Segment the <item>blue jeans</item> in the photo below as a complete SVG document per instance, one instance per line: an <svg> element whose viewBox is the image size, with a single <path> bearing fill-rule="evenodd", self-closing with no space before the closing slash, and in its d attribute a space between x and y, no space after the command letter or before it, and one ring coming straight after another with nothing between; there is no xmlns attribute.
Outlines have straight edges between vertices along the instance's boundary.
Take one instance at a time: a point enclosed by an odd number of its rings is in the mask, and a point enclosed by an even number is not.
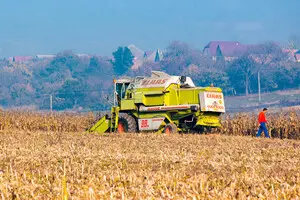
<svg viewBox="0 0 300 200"><path fill-rule="evenodd" d="M269 136L267 128L265 123L263 122L264 123L260 123L260 126L257 134L256 137L260 137L260 136L262 132L263 130L265 135L268 139L269 138L271 137Z"/></svg>

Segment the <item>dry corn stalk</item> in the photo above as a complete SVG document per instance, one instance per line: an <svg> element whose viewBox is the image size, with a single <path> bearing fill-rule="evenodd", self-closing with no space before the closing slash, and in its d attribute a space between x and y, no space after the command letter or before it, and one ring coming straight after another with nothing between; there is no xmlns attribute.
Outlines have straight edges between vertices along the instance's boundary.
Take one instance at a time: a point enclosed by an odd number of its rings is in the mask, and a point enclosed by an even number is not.
<svg viewBox="0 0 300 200"><path fill-rule="evenodd" d="M87 114L80 114L58 113L52 114L48 113L28 112L8 112L0 111L0 130L16 130L41 131L64 132L74 132L86 130L96 118L91 113ZM286 113L267 114L269 131L272 137L281 138L300 139L300 116L294 111ZM257 116L256 114L239 113L234 115L227 115L223 116L222 127L218 129L221 134L230 135L234 135L255 136L258 129Z"/></svg>

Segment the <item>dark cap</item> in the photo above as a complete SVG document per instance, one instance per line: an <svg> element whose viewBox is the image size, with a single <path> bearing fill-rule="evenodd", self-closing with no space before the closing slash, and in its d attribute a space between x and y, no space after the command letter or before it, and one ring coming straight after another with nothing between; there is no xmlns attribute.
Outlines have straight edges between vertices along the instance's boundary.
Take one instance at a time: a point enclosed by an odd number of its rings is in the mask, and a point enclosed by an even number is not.
<svg viewBox="0 0 300 200"><path fill-rule="evenodd" d="M265 111L269 109L265 108L262 110Z"/></svg>

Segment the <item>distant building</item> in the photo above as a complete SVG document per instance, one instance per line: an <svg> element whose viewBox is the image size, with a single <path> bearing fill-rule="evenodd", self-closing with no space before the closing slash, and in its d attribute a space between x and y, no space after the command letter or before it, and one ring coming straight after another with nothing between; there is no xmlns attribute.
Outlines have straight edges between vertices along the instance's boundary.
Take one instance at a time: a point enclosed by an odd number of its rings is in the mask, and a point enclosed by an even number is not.
<svg viewBox="0 0 300 200"><path fill-rule="evenodd" d="M158 62L162 60L163 58L163 51L159 49L158 49L155 51L144 51L140 49L134 45L129 45L128 47L131 51L134 57L132 69L137 69L141 66L142 66L144 62Z"/></svg>
<svg viewBox="0 0 300 200"><path fill-rule="evenodd" d="M236 41L211 41L204 47L203 52L204 55L210 57L212 57L213 60L223 59L226 61L230 61L235 59L241 56L246 52L249 47L249 45L244 45Z"/></svg>
<svg viewBox="0 0 300 200"><path fill-rule="evenodd" d="M14 56L12 62L19 63L26 63L32 60L33 58L33 56Z"/></svg>
<svg viewBox="0 0 300 200"><path fill-rule="evenodd" d="M162 50L158 49L155 51L146 51L144 54L144 60L148 61L157 62L161 61L163 58L163 54Z"/></svg>

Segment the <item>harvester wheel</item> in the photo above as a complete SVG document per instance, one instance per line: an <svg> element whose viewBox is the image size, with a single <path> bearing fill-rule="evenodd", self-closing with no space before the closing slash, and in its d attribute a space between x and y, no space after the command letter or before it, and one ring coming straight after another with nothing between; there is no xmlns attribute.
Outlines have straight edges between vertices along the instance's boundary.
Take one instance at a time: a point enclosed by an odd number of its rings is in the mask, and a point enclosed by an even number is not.
<svg viewBox="0 0 300 200"><path fill-rule="evenodd" d="M164 129L164 133L169 134L179 133L178 132L178 130L176 125L172 123L168 123L165 127Z"/></svg>
<svg viewBox="0 0 300 200"><path fill-rule="evenodd" d="M121 113L119 114L118 125L118 132L121 133L137 133L137 124L135 118L130 115L126 113Z"/></svg>

